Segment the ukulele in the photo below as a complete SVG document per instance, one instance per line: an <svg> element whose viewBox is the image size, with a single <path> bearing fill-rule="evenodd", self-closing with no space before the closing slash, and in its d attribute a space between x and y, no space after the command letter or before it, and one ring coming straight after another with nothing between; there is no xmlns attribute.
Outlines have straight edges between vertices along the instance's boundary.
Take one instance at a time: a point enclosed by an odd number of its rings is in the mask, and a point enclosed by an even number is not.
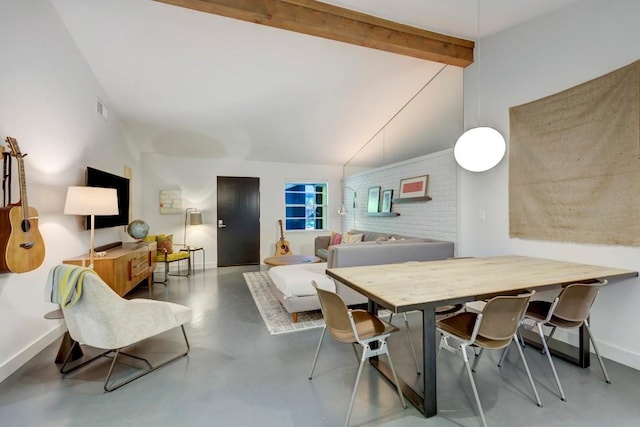
<svg viewBox="0 0 640 427"><path fill-rule="evenodd" d="M28 206L26 188L26 181L23 160L26 154L21 154L17 141L13 138L7 136L6 141L9 145L12 156L16 157L18 166L20 198L17 204L10 204L6 207L0 208L0 271L19 273L27 272L35 269L43 263L45 252L44 243L38 228L38 214L36 209Z"/></svg>
<svg viewBox="0 0 640 427"><path fill-rule="evenodd" d="M282 224L282 220L278 220L280 231L280 238L278 242L276 244L276 256L287 255L291 255L290 249L288 241L284 239Z"/></svg>

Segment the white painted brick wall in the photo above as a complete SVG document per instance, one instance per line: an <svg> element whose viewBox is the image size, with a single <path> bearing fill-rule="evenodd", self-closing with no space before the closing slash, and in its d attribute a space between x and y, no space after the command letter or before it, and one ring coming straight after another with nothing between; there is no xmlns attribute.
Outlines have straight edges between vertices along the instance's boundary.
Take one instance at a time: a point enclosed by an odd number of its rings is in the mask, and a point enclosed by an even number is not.
<svg viewBox="0 0 640 427"><path fill-rule="evenodd" d="M452 149L450 149L347 177L344 185L357 191L354 227L353 193L346 189L344 195L345 205L350 212L343 218L343 233L354 228L363 230L394 233L410 236L423 237L454 242L456 254L458 241L457 222L457 168ZM399 195L399 180L429 174L428 194L432 201L392 204L392 212L399 212L401 216L393 217L367 216L367 205L368 191L370 187L380 186L382 191L393 188L395 198Z"/></svg>

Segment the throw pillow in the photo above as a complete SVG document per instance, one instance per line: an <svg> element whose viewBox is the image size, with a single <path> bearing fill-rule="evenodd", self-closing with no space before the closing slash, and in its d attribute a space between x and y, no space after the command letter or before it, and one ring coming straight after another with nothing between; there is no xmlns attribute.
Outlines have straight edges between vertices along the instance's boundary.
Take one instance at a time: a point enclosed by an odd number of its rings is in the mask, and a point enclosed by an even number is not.
<svg viewBox="0 0 640 427"><path fill-rule="evenodd" d="M172 254L173 252L173 236L174 235L171 234L167 235L158 235L157 238L157 246L158 250L165 249L167 254Z"/></svg>
<svg viewBox="0 0 640 427"><path fill-rule="evenodd" d="M364 235L362 234L352 234L346 233L342 238L342 243L357 243L362 241Z"/></svg>
<svg viewBox="0 0 640 427"><path fill-rule="evenodd" d="M329 243L329 246L338 245L340 244L342 240L342 236L340 233L334 232L332 230Z"/></svg>

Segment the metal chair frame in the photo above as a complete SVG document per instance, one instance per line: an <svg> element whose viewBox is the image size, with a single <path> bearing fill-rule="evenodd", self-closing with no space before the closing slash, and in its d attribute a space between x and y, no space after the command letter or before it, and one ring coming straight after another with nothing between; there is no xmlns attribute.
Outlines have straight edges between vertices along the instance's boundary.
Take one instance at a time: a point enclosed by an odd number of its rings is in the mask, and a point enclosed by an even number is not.
<svg viewBox="0 0 640 427"><path fill-rule="evenodd" d="M386 355L389 363L399 397L403 408L407 408L391 358L386 340L393 331L388 332L367 338L363 338L359 336L352 310L348 309L345 304L344 308L347 312L352 332L354 336L354 342L351 343L357 357L358 354L354 344L358 344L362 347L362 351L359 357L359 364L344 426L348 426L353 409L358 386L365 363L369 358ZM327 325L325 324L316 350L312 366L308 378L311 381L312 379L324 337L327 330ZM321 299L321 306L324 315L324 307L322 303L322 298L319 291L319 296ZM337 294L329 291L324 291L332 294L341 299ZM320 291L317 287L317 283L313 282L314 287Z"/></svg>
<svg viewBox="0 0 640 427"><path fill-rule="evenodd" d="M524 321L520 324L526 329L531 330L535 328L539 336L543 346L542 353L546 355L554 377L562 401L566 401L566 397L560 382L548 345L558 327L565 328L576 328L584 324L605 378L606 383L611 384L610 380L589 325L588 319L588 313L597 295L597 291L590 301L585 302L589 307L586 318L580 319L564 319L561 317L557 317L558 319L572 321L574 326L559 326L554 323L554 319L557 315L558 307L562 308L562 304L566 304L564 297L568 289L577 286L600 287L607 283L606 279L595 283L575 283L566 286L557 297L553 300L546 316L543 320L532 317L525 314ZM552 328L546 339L544 333L543 326ZM535 322L532 326L526 323L527 318ZM524 339L521 344L524 346Z"/></svg>
<svg viewBox="0 0 640 427"><path fill-rule="evenodd" d="M439 355L441 348L454 353L458 353L463 359L470 381L475 400L483 426L486 427L487 425L483 409L479 397L473 375L485 348L479 345L477 340L483 320L487 314L487 309L491 301L500 298L530 298L531 294L517 297L497 297L489 301L482 313L476 315L475 321L471 335L468 339L456 335L438 328L442 335L438 350ZM503 356L511 343L515 342L517 347L531 386L534 393L537 405L542 408L542 403L523 352L519 344L518 346L517 328L524 314L524 309L522 315L518 320L514 326L514 332L512 337L504 347ZM469 363L469 357L467 351L468 347L476 348L480 346L480 352L477 354L472 368ZM457 345L453 345L448 342L450 338L456 341ZM504 357L501 358L498 367L501 367Z"/></svg>
<svg viewBox="0 0 640 427"><path fill-rule="evenodd" d="M183 325L180 325L182 332L187 347L186 351L178 355L155 366L152 365L147 359L121 351L122 348L107 350L73 367L66 369L68 365L72 360L72 355L75 348L80 346L79 342L74 341L65 358L59 373L66 374L75 371L103 357L110 357L109 355L113 352L112 361L104 383L103 387L106 392L110 392L119 388L145 375L171 363L188 354L190 349L190 345ZM147 369L132 377L125 378L119 382L110 382L114 367L119 355L122 355L142 361L146 364Z"/></svg>
<svg viewBox="0 0 640 427"><path fill-rule="evenodd" d="M405 325L406 331L414 362L416 369L417 375L421 375L420 365L417 358L417 355L412 337L409 323L408 322L407 311L402 313ZM436 316L443 316L450 315L459 311L463 308L463 304L455 304L457 305L445 306L436 308ZM389 322L391 325L394 313L392 312L389 318Z"/></svg>
<svg viewBox="0 0 640 427"><path fill-rule="evenodd" d="M164 277L162 281L153 279L153 283L160 283L166 285L168 281L169 276L176 276L189 277L192 269L191 262L191 257L189 252L184 252L190 256L186 257L183 257L172 260L168 260L168 255L165 251L157 256L156 261L164 264ZM170 268L169 264L173 262L177 263L178 269L178 273L169 273ZM181 273L180 262L185 260L187 263L187 269L186 274ZM183 252L184 251L181 250L177 252Z"/></svg>

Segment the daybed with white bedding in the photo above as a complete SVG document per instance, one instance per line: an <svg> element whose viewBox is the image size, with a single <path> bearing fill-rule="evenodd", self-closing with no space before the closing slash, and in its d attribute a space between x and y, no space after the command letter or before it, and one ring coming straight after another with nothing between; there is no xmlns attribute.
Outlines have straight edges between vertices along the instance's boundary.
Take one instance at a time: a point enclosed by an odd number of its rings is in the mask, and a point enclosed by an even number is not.
<svg viewBox="0 0 640 427"><path fill-rule="evenodd" d="M271 287L274 294L286 310L292 314L293 323L297 322L297 312L316 310L320 308L317 294L311 283L314 279L320 288L339 293L348 305L366 302L366 298L341 284L336 285L334 281L325 274L327 263L307 263L301 264L272 267L268 272L271 279Z"/></svg>
<svg viewBox="0 0 640 427"><path fill-rule="evenodd" d="M321 309L318 298L310 282L314 280L323 288L331 290L339 294L347 305L361 304L368 302L365 297L346 286L340 283L336 283L324 273L327 268L334 268L407 262L412 261L422 261L441 260L454 256L454 243L427 239L401 237L394 240L377 240L351 244L342 244L328 247L328 263L310 263L294 265L273 267L269 270L274 294L288 312L292 314L293 322L297 321L297 312Z"/></svg>

